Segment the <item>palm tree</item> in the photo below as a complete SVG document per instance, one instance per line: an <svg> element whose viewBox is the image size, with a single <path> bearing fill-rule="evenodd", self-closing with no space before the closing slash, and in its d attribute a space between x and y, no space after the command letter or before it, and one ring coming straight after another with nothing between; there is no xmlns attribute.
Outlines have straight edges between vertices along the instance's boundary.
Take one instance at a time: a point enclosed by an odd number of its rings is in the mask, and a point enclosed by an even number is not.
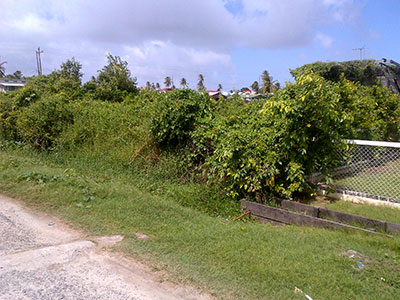
<svg viewBox="0 0 400 300"><path fill-rule="evenodd" d="M204 85L204 75L200 74L198 76L198 80L199 80L197 85L198 91L202 91L206 89Z"/></svg>
<svg viewBox="0 0 400 300"><path fill-rule="evenodd" d="M23 75L21 71L18 70L13 73L13 77L16 79L22 79L23 77Z"/></svg>
<svg viewBox="0 0 400 300"><path fill-rule="evenodd" d="M257 81L254 81L252 85L251 86L252 89L254 93L257 93L255 94L259 93L259 85Z"/></svg>
<svg viewBox="0 0 400 300"><path fill-rule="evenodd" d="M165 77L164 83L167 88L168 88L172 85L172 81L171 77L167 76L168 77Z"/></svg>
<svg viewBox="0 0 400 300"><path fill-rule="evenodd" d="M5 61L3 62L1 62L0 65L0 78L5 76L5 69L4 65L8 62Z"/></svg>
<svg viewBox="0 0 400 300"><path fill-rule="evenodd" d="M264 94L272 92L271 91L271 87L273 78L270 76L268 71L266 69L262 74L262 78L263 92Z"/></svg>
<svg viewBox="0 0 400 300"><path fill-rule="evenodd" d="M221 84L220 84L218 84L218 89L216 90L221 91L223 88Z"/></svg>
<svg viewBox="0 0 400 300"><path fill-rule="evenodd" d="M187 86L187 82L185 78L182 78L180 84L182 87L182 88L186 88Z"/></svg>

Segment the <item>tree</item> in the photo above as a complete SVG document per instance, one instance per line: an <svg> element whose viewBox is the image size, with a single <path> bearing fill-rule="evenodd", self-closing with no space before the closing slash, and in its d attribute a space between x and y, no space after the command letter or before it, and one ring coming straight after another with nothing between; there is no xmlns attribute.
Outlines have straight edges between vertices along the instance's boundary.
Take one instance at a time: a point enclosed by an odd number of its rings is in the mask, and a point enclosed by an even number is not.
<svg viewBox="0 0 400 300"><path fill-rule="evenodd" d="M221 84L220 84L218 84L218 89L216 90L221 91L223 88Z"/></svg>
<svg viewBox="0 0 400 300"><path fill-rule="evenodd" d="M19 70L18 70L13 73L13 77L16 79L22 79L23 77L23 75L21 71Z"/></svg>
<svg viewBox="0 0 400 300"><path fill-rule="evenodd" d="M102 100L110 101L115 102L120 102L130 93L137 93L136 78L132 78L130 70L128 68L128 63L124 61L118 56L114 56L108 52L107 59L107 63L102 69L98 71L99 73L95 80L96 86L95 93L92 97Z"/></svg>
<svg viewBox="0 0 400 300"><path fill-rule="evenodd" d="M96 80L99 84L110 84L115 86L118 90L122 91L131 92L137 92L136 85L136 78L132 78L130 70L128 68L128 62L124 61L118 56L114 56L110 53L108 53L107 58L107 64L102 69L98 71L99 73Z"/></svg>
<svg viewBox="0 0 400 300"><path fill-rule="evenodd" d="M5 61L3 62L1 62L0 65L0 78L5 76L5 69L4 65L8 62Z"/></svg>
<svg viewBox="0 0 400 300"><path fill-rule="evenodd" d="M198 76L198 83L197 85L198 91L204 91L206 89L204 85L204 75L200 74Z"/></svg>
<svg viewBox="0 0 400 300"><path fill-rule="evenodd" d="M81 84L81 79L83 75L83 73L81 73L82 65L78 61L77 62L73 56L72 59L69 59L65 62L61 64L59 74L61 78L65 79L69 79Z"/></svg>
<svg viewBox="0 0 400 300"><path fill-rule="evenodd" d="M280 88L280 84L277 80L273 80L273 78L266 69L262 74L262 91L264 94L271 93L274 91L279 90Z"/></svg>
<svg viewBox="0 0 400 300"><path fill-rule="evenodd" d="M150 90L151 88L151 84L148 80L146 83L146 88Z"/></svg>
<svg viewBox="0 0 400 300"><path fill-rule="evenodd" d="M160 89L160 85L157 81L156 86L157 87L155 88Z"/></svg>
<svg viewBox="0 0 400 300"><path fill-rule="evenodd" d="M262 90L264 94L269 93L271 92L272 78L267 70L265 70L262 74Z"/></svg>
<svg viewBox="0 0 400 300"><path fill-rule="evenodd" d="M182 78L180 84L182 87L183 88L187 88L187 82L185 78Z"/></svg>
<svg viewBox="0 0 400 300"><path fill-rule="evenodd" d="M258 81L254 81L252 85L251 86L252 89L254 93L258 94L259 92L259 86Z"/></svg>
<svg viewBox="0 0 400 300"><path fill-rule="evenodd" d="M168 77L165 77L164 83L167 88L168 88L172 85L172 81L171 77L167 76Z"/></svg>

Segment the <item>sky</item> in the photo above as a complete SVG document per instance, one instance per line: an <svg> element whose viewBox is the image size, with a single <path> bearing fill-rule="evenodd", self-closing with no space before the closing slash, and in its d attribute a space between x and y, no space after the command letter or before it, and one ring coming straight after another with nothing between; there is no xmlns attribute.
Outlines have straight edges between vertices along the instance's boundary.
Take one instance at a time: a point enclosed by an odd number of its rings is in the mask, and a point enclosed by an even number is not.
<svg viewBox="0 0 400 300"><path fill-rule="evenodd" d="M389 58L400 62L400 0L68 0L0 0L0 62L6 61L6 73L12 73L20 69L25 76L37 75L35 52L39 46L42 50L42 68L45 75L60 67L61 63L74 56L83 66L84 80L87 80L105 65L107 52L120 57L128 62L132 75L137 78L139 86L145 85L146 81L163 84L165 76L171 76L177 88L183 76L192 88L196 87L198 74L204 74L206 87L211 90L222 84L224 90L239 89L250 86L255 80L259 81L262 72L267 69L272 77L282 84L293 80L288 70L316 61L340 61L360 59L360 51L352 49L366 47L362 52L362 58L374 59Z"/></svg>

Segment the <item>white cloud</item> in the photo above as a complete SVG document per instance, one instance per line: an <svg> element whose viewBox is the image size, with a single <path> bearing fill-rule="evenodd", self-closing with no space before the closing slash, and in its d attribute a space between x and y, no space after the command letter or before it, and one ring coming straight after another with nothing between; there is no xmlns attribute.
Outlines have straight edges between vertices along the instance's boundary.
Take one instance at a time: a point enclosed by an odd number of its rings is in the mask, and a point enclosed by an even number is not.
<svg viewBox="0 0 400 300"><path fill-rule="evenodd" d="M303 45L312 39L319 27L330 20L334 19L336 14L341 13L351 7L352 1L348 0L241 0L243 9L233 14L225 8L226 0L195 0L191 1L173 0L139 0L133 1L115 0L79 1L21 0L17 1L3 0L0 6L0 31L15 30L17 35L35 32L45 33L59 39L91 41L95 43L137 44L149 40L171 41L176 44L214 49L222 51L238 45L263 48L274 48Z"/></svg>
<svg viewBox="0 0 400 300"><path fill-rule="evenodd" d="M321 43L321 45L325 48L331 48L333 43L333 38L332 38L329 36L321 33L317 33L316 38L317 41Z"/></svg>
<svg viewBox="0 0 400 300"><path fill-rule="evenodd" d="M193 88L195 85L197 75L201 73L205 75L206 84L216 85L219 77L228 69L233 68L230 55L217 53L209 50L200 50L176 45L171 42L155 41L149 41L140 46L130 47L128 46L124 48L126 54L125 58L128 62L131 69L136 74L140 74L139 79L139 83L143 85L145 81L158 82L161 84L166 76L172 76L175 80L175 85L179 85L179 82L182 77L186 78Z"/></svg>
<svg viewBox="0 0 400 300"><path fill-rule="evenodd" d="M354 0L195 0L188 1L178 0L90 0L80 1L48 0L0 0L0 54L10 63L6 66L11 69L16 67L30 74L35 67L34 52L39 45L45 51L43 57L45 71L54 69L65 59L74 56L84 64L86 74L91 75L104 64L104 53L109 51L115 55L127 56L133 66L138 67L131 72L140 78L150 76L168 69L179 69L189 73L219 65L219 74L232 70L231 51L237 47L246 47L264 49L272 49L305 46L317 38L325 48L332 45L332 39L323 33L323 27L333 22L346 22L348 14L356 5ZM227 9L227 4L237 3L236 9ZM154 67L150 71L149 65Z"/></svg>

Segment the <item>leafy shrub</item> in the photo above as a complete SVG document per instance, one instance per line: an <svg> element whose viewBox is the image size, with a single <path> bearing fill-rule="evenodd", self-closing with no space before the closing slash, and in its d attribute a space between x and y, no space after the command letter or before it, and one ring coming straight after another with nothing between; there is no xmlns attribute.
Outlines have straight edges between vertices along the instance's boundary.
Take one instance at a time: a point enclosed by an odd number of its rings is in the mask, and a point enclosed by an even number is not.
<svg viewBox="0 0 400 300"><path fill-rule="evenodd" d="M310 73L298 78L297 84L288 84L286 88L264 103L236 104L228 104L231 108L224 112L223 108L218 108L212 117L203 120L203 122L193 133L194 144L198 150L195 159L203 154L204 163L203 167L208 173L209 178L219 178L230 195L235 198L244 197L256 198L260 201L264 201L271 196L292 197L304 192L308 192L310 188L306 180L308 176L317 171L327 171L337 163L332 153L343 146L342 139L346 134L352 119L350 113L342 109L341 98L336 84L326 81L320 76Z"/></svg>
<svg viewBox="0 0 400 300"><path fill-rule="evenodd" d="M74 123L66 128L62 134L59 141L59 146L65 149L78 148L84 146L103 145L113 151L116 151L115 147L129 144L134 138L135 134L138 130L137 127L146 121L137 117L137 106L130 104L114 103L99 101L87 100L73 102L70 106L74 116Z"/></svg>
<svg viewBox="0 0 400 300"><path fill-rule="evenodd" d="M123 103L114 103L102 101L89 100L76 101L70 104L74 117L74 123L64 129L57 142L57 151L70 151L75 152L79 155L83 152L89 152L93 155L96 153L106 159L114 162L116 161L125 165L131 165L133 161L155 161L159 155L153 151L158 151L153 142L150 133L150 123L153 116L153 103L149 100L152 96L148 95L148 99L144 99L140 100L135 97L126 98Z"/></svg>
<svg viewBox="0 0 400 300"><path fill-rule="evenodd" d="M290 71L292 75L296 78L300 75L308 71L313 71L327 80L337 82L341 80L341 75L343 74L347 80L358 82L364 85L371 86L377 84L378 82L379 67L374 60L354 60L356 61L336 62L317 62L311 63Z"/></svg>
<svg viewBox="0 0 400 300"><path fill-rule="evenodd" d="M371 115L367 117L373 120L372 125L373 131L369 138L373 140L394 141L400 141L400 97L382 86L377 85L367 90L370 101L371 109Z"/></svg>
<svg viewBox="0 0 400 300"><path fill-rule="evenodd" d="M0 133L3 138L10 139L17 139L17 134L15 124L15 120L16 120L14 111L13 102L13 101L8 98L4 97L0 97Z"/></svg>
<svg viewBox="0 0 400 300"><path fill-rule="evenodd" d="M15 92L12 96L13 101L13 105L18 109L24 107L26 107L33 103L34 103L40 99L40 94L33 86L29 85Z"/></svg>
<svg viewBox="0 0 400 300"><path fill-rule="evenodd" d="M399 141L400 107L400 98L381 86L369 87L347 80L339 69L329 69L330 76L336 80L327 80L313 72L307 71L297 74L297 84L289 84L270 99L247 103L238 98L211 100L207 95L191 90L177 90L164 94L154 91L135 91L135 80L131 78L125 63L117 59L104 68L98 78L80 87L79 72L55 72L47 76L38 76L25 88L15 93L0 96L0 132L3 137L17 141L23 141L38 148L47 149L57 146L58 151L75 151L81 155L101 155L103 160L116 161L128 166L136 165L145 170L152 164L169 161L168 172L176 177L193 173L198 174L201 181L216 182L233 198L250 197L264 202L272 196L295 197L311 191L306 178L315 172L326 173L337 164L335 152L342 147L344 138L357 138Z"/></svg>
<svg viewBox="0 0 400 300"><path fill-rule="evenodd" d="M212 104L212 102L206 94L199 93L193 90L186 89L184 90L176 90L165 95L157 104L155 110L155 114L152 119L151 131L154 139L161 145L176 145L184 143L188 138L195 127L196 120L210 113Z"/></svg>
<svg viewBox="0 0 400 300"><path fill-rule="evenodd" d="M89 97L98 100L113 102L122 102L128 95L137 93L136 78L132 78L127 62L122 60L119 56L113 56L110 52L107 56L107 63L99 72L97 78L93 77L91 81L87 83L83 87L83 91L85 91Z"/></svg>
<svg viewBox="0 0 400 300"><path fill-rule="evenodd" d="M42 99L23 109L18 116L16 125L19 136L26 142L38 148L47 149L53 146L60 134L66 126L73 122L73 115L68 104L58 97L54 96L50 96Z"/></svg>
<svg viewBox="0 0 400 300"><path fill-rule="evenodd" d="M0 132L2 137L8 139L18 140L19 137L16 126L16 121L20 112L22 108L26 107L40 99L39 93L32 86L28 86L16 91L11 93L7 95L3 95L0 99Z"/></svg>

